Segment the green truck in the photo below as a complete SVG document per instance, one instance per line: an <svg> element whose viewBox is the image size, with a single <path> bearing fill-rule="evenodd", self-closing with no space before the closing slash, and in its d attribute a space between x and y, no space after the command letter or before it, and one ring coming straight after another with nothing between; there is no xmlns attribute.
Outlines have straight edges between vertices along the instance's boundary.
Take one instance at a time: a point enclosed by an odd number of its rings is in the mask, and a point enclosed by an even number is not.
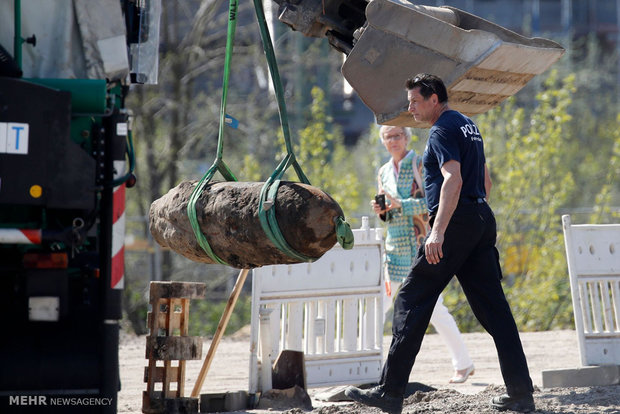
<svg viewBox="0 0 620 414"><path fill-rule="evenodd" d="M159 11L160 1L61 1L45 2L2 0L0 22L0 312L3 316L4 333L0 342L0 412L116 412L119 381L118 351L124 266L125 190L135 183L129 111L125 108L125 99L131 84L156 82Z"/></svg>

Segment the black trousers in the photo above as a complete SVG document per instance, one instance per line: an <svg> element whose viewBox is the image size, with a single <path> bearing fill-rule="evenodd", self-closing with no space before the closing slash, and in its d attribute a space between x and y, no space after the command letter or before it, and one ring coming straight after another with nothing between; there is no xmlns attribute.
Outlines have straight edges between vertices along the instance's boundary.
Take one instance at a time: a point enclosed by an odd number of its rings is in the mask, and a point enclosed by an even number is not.
<svg viewBox="0 0 620 414"><path fill-rule="evenodd" d="M532 383L516 325L501 285L502 275L496 246L496 222L492 210L484 203L458 204L445 233L443 248L444 256L437 265L429 264L425 258L424 245L420 245L411 271L398 292L394 302L393 336L386 362L383 368L381 382L387 392L404 395L408 379L420 347L434 308L440 294L455 274L476 317L493 338L498 354L502 374L508 393L512 395L534 392Z"/></svg>

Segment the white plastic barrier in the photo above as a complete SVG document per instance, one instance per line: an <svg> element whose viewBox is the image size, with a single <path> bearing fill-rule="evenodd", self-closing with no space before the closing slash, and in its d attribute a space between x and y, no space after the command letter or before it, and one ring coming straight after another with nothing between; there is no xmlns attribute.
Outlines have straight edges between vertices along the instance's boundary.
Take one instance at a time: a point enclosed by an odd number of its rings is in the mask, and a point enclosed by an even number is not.
<svg viewBox="0 0 620 414"><path fill-rule="evenodd" d="M620 365L620 224L602 225L571 225L570 215L563 215L562 219L576 328L582 365Z"/></svg>
<svg viewBox="0 0 620 414"><path fill-rule="evenodd" d="M250 394L271 389L271 369L261 370L261 366L272 365L281 350L292 350L304 352L307 388L344 384L358 384L379 381L383 356L383 301L382 291L383 277L382 262L383 246L381 229L370 229L364 217L362 229L354 230L355 244L352 250L343 250L338 244L316 262L292 265L267 266L253 270L249 389Z"/></svg>

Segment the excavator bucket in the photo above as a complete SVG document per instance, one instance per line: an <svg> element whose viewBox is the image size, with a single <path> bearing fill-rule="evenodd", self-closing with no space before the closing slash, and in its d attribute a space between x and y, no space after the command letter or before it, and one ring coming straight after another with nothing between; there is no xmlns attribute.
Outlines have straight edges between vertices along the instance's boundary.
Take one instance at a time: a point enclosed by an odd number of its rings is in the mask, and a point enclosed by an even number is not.
<svg viewBox="0 0 620 414"><path fill-rule="evenodd" d="M365 10L367 23L354 34L356 40L342 67L342 74L364 102L374 113L379 124L421 127L407 112L407 101L405 87L406 79L420 73L432 73L442 78L447 86L451 108L468 115L480 114L489 110L520 90L536 75L541 74L562 56L565 51L558 43L540 38L527 38L476 16L451 7L433 7L414 5L404 0L371 0Z"/></svg>

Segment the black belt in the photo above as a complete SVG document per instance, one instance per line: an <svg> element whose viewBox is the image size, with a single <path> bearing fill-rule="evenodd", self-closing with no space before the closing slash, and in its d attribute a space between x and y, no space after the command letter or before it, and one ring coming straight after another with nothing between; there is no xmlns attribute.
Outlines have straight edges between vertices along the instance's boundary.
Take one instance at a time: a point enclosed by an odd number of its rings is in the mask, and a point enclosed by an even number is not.
<svg viewBox="0 0 620 414"><path fill-rule="evenodd" d="M480 197L461 197L458 202L458 205L464 206L465 205L474 205L487 203L485 199ZM432 227L432 225L435 217L437 213L437 211L432 211L434 212L429 212L429 222Z"/></svg>
<svg viewBox="0 0 620 414"><path fill-rule="evenodd" d="M459 204L483 204L487 201L484 198L480 197L463 197L459 199Z"/></svg>

